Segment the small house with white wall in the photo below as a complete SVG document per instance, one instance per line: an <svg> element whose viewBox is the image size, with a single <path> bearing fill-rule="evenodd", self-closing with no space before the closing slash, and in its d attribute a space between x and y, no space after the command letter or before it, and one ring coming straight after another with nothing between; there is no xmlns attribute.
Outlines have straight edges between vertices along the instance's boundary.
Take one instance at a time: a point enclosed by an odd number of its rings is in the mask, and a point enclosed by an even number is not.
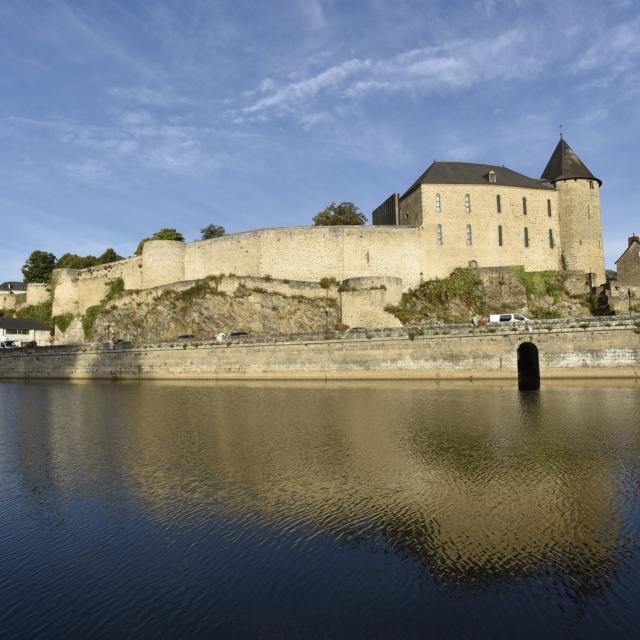
<svg viewBox="0 0 640 640"><path fill-rule="evenodd" d="M38 346L45 346L49 344L50 334L50 327L41 321L24 318L18 318L0 317L0 341L11 341L20 346L35 341Z"/></svg>

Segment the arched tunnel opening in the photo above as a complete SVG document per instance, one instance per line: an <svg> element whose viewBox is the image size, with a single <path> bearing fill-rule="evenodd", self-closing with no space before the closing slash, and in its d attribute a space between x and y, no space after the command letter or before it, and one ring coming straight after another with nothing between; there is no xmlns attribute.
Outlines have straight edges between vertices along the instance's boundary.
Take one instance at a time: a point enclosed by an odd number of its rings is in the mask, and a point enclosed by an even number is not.
<svg viewBox="0 0 640 640"><path fill-rule="evenodd" d="M521 390L535 390L540 388L540 373L538 348L533 342L524 342L518 348L517 356L518 370L518 388Z"/></svg>

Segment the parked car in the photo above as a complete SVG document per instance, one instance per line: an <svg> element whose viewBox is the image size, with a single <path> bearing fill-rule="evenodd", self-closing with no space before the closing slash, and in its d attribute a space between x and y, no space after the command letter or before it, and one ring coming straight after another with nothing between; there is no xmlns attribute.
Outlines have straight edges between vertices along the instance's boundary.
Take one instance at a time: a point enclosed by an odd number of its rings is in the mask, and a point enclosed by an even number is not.
<svg viewBox="0 0 640 640"><path fill-rule="evenodd" d="M0 342L0 349L12 349L17 348L18 345L13 341L11 340L1 339Z"/></svg>
<svg viewBox="0 0 640 640"><path fill-rule="evenodd" d="M491 314L489 320L490 323L499 323L501 324L506 323L529 322L531 320L518 313L505 313L503 314Z"/></svg>
<svg viewBox="0 0 640 640"><path fill-rule="evenodd" d="M249 333L244 331L238 331L236 332L232 332L229 337L231 338L244 337L248 337L249 335Z"/></svg>
<svg viewBox="0 0 640 640"><path fill-rule="evenodd" d="M189 341L197 339L196 338L196 336L192 334L185 334L178 336L175 341L182 342Z"/></svg>
<svg viewBox="0 0 640 640"><path fill-rule="evenodd" d="M364 327L351 327L348 331L348 333L358 333L356 334L366 333L367 331L368 330Z"/></svg>

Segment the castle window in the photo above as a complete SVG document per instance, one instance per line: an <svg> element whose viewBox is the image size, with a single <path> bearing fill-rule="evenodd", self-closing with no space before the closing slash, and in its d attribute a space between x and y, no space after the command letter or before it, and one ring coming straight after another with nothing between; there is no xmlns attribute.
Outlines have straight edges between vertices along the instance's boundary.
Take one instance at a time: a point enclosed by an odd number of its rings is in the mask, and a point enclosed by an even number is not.
<svg viewBox="0 0 640 640"><path fill-rule="evenodd" d="M473 241L472 238L472 227L469 223L466 227L466 242L467 246L472 246Z"/></svg>
<svg viewBox="0 0 640 640"><path fill-rule="evenodd" d="M491 170L488 174L488 179L490 183L496 183L496 175L495 171Z"/></svg>
<svg viewBox="0 0 640 640"><path fill-rule="evenodd" d="M549 229L549 245L551 249L553 249L555 245L554 242L553 230L551 229Z"/></svg>
<svg viewBox="0 0 640 640"><path fill-rule="evenodd" d="M443 238L442 225L438 223L437 228L437 245L443 245Z"/></svg>
<svg viewBox="0 0 640 640"><path fill-rule="evenodd" d="M498 228L498 244L499 246L503 246L503 229L502 225L499 225Z"/></svg>
<svg viewBox="0 0 640 640"><path fill-rule="evenodd" d="M471 205L470 196L469 194L465 194L465 212L469 213L470 211L471 213Z"/></svg>
<svg viewBox="0 0 640 640"><path fill-rule="evenodd" d="M436 212L441 212L442 209L441 204L441 197L439 193L438 192L435 196L435 208Z"/></svg>
<svg viewBox="0 0 640 640"><path fill-rule="evenodd" d="M524 245L527 249L529 246L529 235L528 228L526 227L524 227Z"/></svg>
<svg viewBox="0 0 640 640"><path fill-rule="evenodd" d="M591 190L595 189L594 188L593 181L589 181L589 185Z"/></svg>
<svg viewBox="0 0 640 640"><path fill-rule="evenodd" d="M496 195L496 201L497 213L501 213L501 197L498 193L498 195Z"/></svg>
<svg viewBox="0 0 640 640"><path fill-rule="evenodd" d="M548 217L551 217L552 215L552 209L551 200L549 199L547 199L547 209Z"/></svg>
<svg viewBox="0 0 640 640"><path fill-rule="evenodd" d="M527 198L523 196L522 201L523 215L527 215Z"/></svg>

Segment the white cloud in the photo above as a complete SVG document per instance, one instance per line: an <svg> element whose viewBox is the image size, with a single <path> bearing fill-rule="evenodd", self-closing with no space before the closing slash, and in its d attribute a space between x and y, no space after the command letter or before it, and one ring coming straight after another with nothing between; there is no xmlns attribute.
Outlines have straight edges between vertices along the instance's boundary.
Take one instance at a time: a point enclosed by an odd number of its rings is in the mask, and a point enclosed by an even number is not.
<svg viewBox="0 0 640 640"><path fill-rule="evenodd" d="M404 51L388 59L354 58L330 67L317 74L298 81L285 83L279 86L271 79L262 82L261 89L267 94L241 110L245 117L290 113L303 114L308 121L310 115L305 111L316 101L327 95L335 103L382 91L422 91L464 89L489 81L502 81L537 73L541 65L524 30L516 28L486 40L456 40L443 45ZM319 107L322 112L327 108Z"/></svg>

